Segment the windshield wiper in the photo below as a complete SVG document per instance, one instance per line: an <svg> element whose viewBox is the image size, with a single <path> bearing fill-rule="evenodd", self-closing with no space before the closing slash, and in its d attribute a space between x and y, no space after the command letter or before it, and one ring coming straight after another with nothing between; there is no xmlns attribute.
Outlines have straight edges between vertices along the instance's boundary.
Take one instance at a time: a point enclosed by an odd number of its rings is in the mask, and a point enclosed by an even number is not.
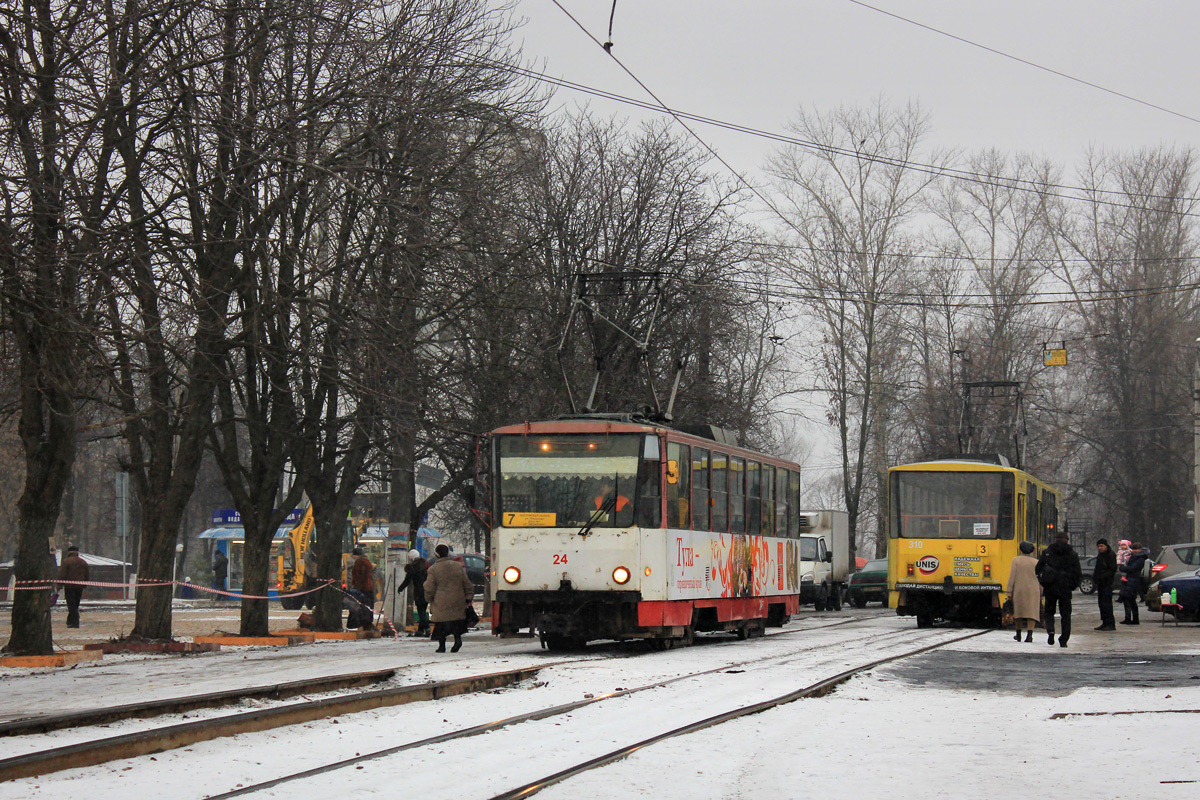
<svg viewBox="0 0 1200 800"><path fill-rule="evenodd" d="M585 525L578 531L577 535L586 537L598 521L603 518L608 516L615 506L618 500L618 496L616 476L614 476L613 492L598 509Z"/></svg>

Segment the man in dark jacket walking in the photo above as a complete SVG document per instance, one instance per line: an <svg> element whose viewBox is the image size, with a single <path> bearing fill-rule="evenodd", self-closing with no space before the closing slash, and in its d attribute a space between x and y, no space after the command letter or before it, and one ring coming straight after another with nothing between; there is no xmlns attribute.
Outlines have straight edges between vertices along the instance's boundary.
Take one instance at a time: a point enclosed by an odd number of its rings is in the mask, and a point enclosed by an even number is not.
<svg viewBox="0 0 1200 800"><path fill-rule="evenodd" d="M79 609L84 588L83 583L89 581L89 569L87 564L79 554L78 547L72 545L68 549L56 576L59 581L70 582L62 584L68 611L66 627L75 628L80 628L80 616Z"/></svg>
<svg viewBox="0 0 1200 800"><path fill-rule="evenodd" d="M429 619L427 611L427 602L424 587L427 576L427 565L425 560L415 548L409 552L404 568L405 576L404 580L397 589L398 594L403 594L404 590L411 586L413 599L417 612L417 629L412 636L429 636Z"/></svg>
<svg viewBox="0 0 1200 800"><path fill-rule="evenodd" d="M1062 631L1059 641L1060 647L1066 647L1071 634L1071 594L1080 585L1082 573L1079 557L1069 545L1067 533L1061 531L1056 534L1055 541L1043 553L1036 566L1035 571L1042 586L1045 600L1044 621L1048 634L1048 644L1054 644L1054 616L1056 605L1061 617Z"/></svg>
<svg viewBox="0 0 1200 800"><path fill-rule="evenodd" d="M1115 620L1113 612L1112 591L1117 568L1116 556L1110 547L1106 539L1101 538L1097 542L1097 555L1093 575L1094 584L1096 588L1099 608L1102 623L1094 630L1101 631L1115 631Z"/></svg>

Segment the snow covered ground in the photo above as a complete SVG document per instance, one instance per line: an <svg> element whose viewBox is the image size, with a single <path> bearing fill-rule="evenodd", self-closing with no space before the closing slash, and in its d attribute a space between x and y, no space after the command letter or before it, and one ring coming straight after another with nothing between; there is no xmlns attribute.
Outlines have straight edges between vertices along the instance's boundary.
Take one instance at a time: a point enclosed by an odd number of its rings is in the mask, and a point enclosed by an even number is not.
<svg viewBox="0 0 1200 800"><path fill-rule="evenodd" d="M1200 798L1200 767L1194 753L1200 713L1051 717L1059 713L1200 709L1200 671L1188 659L1200 654L1200 628L1146 626L1105 636L1093 632L1084 608L1069 649L1013 642L1010 633L994 632L853 679L823 698L805 700L642 749L629 758L545 790L541 797L766 798L812 796L848 798L990 798L1048 796ZM912 647L922 635L949 641L965 632L947 629L918 633L912 620L875 610L838 615L805 613L780 636L629 656L630 648L598 647L584 660L544 670L536 680L514 688L375 711L211 742L153 756L0 784L0 798L79 796L102 800L143 796L200 798L328 762L560 703L719 667L721 671L476 737L400 753L299 783L285 784L253 797L340 796L379 792L437 798L484 798L692 720L786 693L848 666ZM0 677L0 717L9 718L94 706L376 668L399 667L396 683L405 684L563 660L540 651L535 640L493 640L473 633L459 655L436 656L426 640L332 643L181 658L121 658L94 666ZM0 757L151 726L156 721L138 720L93 729L0 740ZM817 628L852 615L862 620L851 625ZM189 714L188 719L237 711L219 709ZM1136 686L1122 685L1125 669Z"/></svg>

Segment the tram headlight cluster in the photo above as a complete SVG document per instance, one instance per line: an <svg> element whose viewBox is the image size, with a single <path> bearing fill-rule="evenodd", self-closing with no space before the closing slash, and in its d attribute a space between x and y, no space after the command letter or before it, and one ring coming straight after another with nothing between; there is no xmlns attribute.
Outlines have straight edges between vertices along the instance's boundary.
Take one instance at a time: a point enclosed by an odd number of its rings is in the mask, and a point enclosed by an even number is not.
<svg viewBox="0 0 1200 800"><path fill-rule="evenodd" d="M519 569L513 566L508 566L503 573L503 577L506 582L510 584L514 584L518 582L521 574Z"/></svg>
<svg viewBox="0 0 1200 800"><path fill-rule="evenodd" d="M618 566L613 571L612 576L614 581L618 584L626 584L630 579L631 575L630 570L623 566Z"/></svg>

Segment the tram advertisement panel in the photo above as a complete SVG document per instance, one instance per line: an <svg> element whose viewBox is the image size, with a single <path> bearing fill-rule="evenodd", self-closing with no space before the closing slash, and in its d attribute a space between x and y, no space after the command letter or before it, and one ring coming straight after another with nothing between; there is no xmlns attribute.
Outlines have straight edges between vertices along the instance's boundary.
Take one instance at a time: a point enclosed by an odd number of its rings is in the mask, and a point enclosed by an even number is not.
<svg viewBox="0 0 1200 800"><path fill-rule="evenodd" d="M667 600L685 600L707 598L730 598L798 593L799 542L795 540L752 535L712 533L686 530L668 530L668 572Z"/></svg>

